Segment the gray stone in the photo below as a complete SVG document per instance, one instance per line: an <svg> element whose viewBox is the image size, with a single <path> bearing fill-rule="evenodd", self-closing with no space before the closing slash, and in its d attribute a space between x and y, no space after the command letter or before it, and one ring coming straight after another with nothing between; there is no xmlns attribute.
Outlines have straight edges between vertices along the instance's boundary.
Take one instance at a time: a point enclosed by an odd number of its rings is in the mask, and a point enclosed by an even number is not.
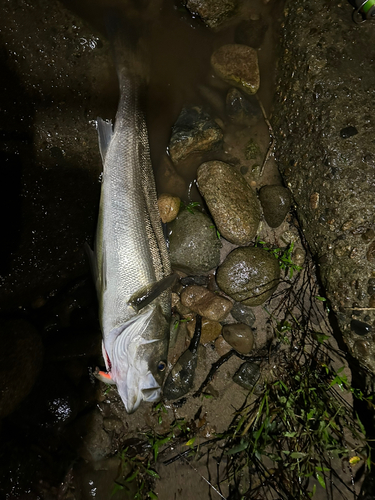
<svg viewBox="0 0 375 500"><path fill-rule="evenodd" d="M182 210L176 219L169 224L170 231L169 240L169 248L172 266L174 269L178 269L188 274L192 274L206 272L218 266L220 259L220 253L221 243L217 236L215 227L211 219L206 215L194 209L192 214L189 210Z"/></svg>
<svg viewBox="0 0 375 500"><path fill-rule="evenodd" d="M232 88L228 90L226 98L226 110L228 117L234 122L246 126L254 125L262 115L261 109L258 101L255 96L247 95L246 97L243 92L236 88Z"/></svg>
<svg viewBox="0 0 375 500"><path fill-rule="evenodd" d="M193 15L197 15L211 28L216 29L220 28L225 21L233 16L237 10L238 0L184 0L184 3L189 10Z"/></svg>
<svg viewBox="0 0 375 500"><path fill-rule="evenodd" d="M244 245L249 244L256 234L260 220L260 208L257 198L255 194L241 174L237 173L230 165L220 161L211 161L202 164L198 169L197 176L198 187L200 192L203 196L218 229L222 236L232 243L240 245Z"/></svg>
<svg viewBox="0 0 375 500"><path fill-rule="evenodd" d="M281 225L286 215L290 209L292 200L290 191L285 187L278 185L266 185L261 188L259 192L259 197L262 207L264 217L267 223L271 228L275 228Z"/></svg>
<svg viewBox="0 0 375 500"><path fill-rule="evenodd" d="M221 146L223 138L223 131L219 126L202 107L196 106L194 107L187 107L183 108L176 122L173 127L169 147L170 156L174 164L176 164L193 153L202 153L216 149Z"/></svg>
<svg viewBox="0 0 375 500"><path fill-rule="evenodd" d="M254 343L254 337L251 329L249 326L242 323L238 323L236 324L229 324L224 326L223 329L222 334L225 340L237 351L242 354L248 354L252 350Z"/></svg>
<svg viewBox="0 0 375 500"><path fill-rule="evenodd" d="M234 319L251 327L254 325L255 321L256 320L255 315L251 307L245 305L240 302L235 302L231 311L231 315L232 315Z"/></svg>
<svg viewBox="0 0 375 500"><path fill-rule="evenodd" d="M360 31L340 3L327 3L321 0L312 3L307 0L300 0L299 9L286 9L280 45L281 58L278 65L277 96L271 124L276 134L276 158L286 186L290 189L295 202L299 222L312 252L319 265L319 275L350 352L358 358L358 335L351 328L352 304L357 302L360 307L368 307L367 280L374 276L375 262L372 258L371 242L361 236L374 229L375 212L374 179L375 144L373 139L374 119L368 104L373 101L374 76L372 67L368 63L368 41L373 34L373 24L369 22L362 23ZM375 343L371 340L366 348L361 350L360 360L375 374ZM375 310L368 310L370 320L365 322L371 325L375 324ZM358 84L358 68L361 68L361 80ZM355 135L347 135L355 129L359 132Z"/></svg>
<svg viewBox="0 0 375 500"><path fill-rule="evenodd" d="M252 390L256 385L260 377L260 366L257 364L249 362L244 362L240 367L233 377L233 381L242 387L248 390Z"/></svg>
<svg viewBox="0 0 375 500"><path fill-rule="evenodd" d="M265 250L258 247L246 247L233 250L217 270L217 282L220 288L228 295L236 301L241 301L244 305L256 306L265 302L277 288L280 276L280 269L279 264L276 258Z"/></svg>
<svg viewBox="0 0 375 500"><path fill-rule="evenodd" d="M214 52L211 57L211 64L216 74L227 83L238 88L251 95L258 91L260 84L260 80L257 51L254 49L245 45L235 44L229 44L221 47Z"/></svg>

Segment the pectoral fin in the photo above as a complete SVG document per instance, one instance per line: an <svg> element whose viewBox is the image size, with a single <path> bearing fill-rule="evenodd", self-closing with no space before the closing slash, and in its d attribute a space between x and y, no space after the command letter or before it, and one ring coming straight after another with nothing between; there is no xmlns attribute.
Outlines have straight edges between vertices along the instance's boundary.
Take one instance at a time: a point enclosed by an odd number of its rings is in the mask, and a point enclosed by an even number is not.
<svg viewBox="0 0 375 500"><path fill-rule="evenodd" d="M158 281L139 290L134 294L130 298L128 303L134 308L137 313L143 308L149 304L158 297L166 290L172 286L175 282L177 278L177 274L172 274Z"/></svg>
<svg viewBox="0 0 375 500"><path fill-rule="evenodd" d="M112 138L113 134L113 128L111 122L107 122L98 117L97 120L97 128L98 132L99 144L100 153L102 158L103 165L104 167L105 158L107 150Z"/></svg>
<svg viewBox="0 0 375 500"><path fill-rule="evenodd" d="M112 378L110 374L104 371L99 370L99 369L97 366L94 372L94 376L99 380L107 384L113 384L114 386L115 382L112 379Z"/></svg>

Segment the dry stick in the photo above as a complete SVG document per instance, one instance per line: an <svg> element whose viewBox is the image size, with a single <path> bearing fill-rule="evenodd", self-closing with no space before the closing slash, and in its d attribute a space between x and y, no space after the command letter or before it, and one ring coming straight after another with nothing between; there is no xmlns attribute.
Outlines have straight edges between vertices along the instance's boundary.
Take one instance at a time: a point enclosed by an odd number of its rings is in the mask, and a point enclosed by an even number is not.
<svg viewBox="0 0 375 500"><path fill-rule="evenodd" d="M273 130L271 125L268 119L263 105L260 99L256 93L255 95L261 108L265 123L266 123L268 127L271 140L271 142L269 146L261 168L260 176L262 176L265 166L265 165L269 158L274 148L276 140L275 139Z"/></svg>

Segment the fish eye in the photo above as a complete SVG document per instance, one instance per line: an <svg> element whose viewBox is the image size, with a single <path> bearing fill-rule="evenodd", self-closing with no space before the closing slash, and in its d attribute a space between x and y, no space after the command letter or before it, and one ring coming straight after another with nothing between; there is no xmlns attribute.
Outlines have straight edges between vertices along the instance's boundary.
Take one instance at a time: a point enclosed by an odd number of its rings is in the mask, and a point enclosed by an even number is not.
<svg viewBox="0 0 375 500"><path fill-rule="evenodd" d="M158 370L162 372L163 371L164 371L167 365L166 366L166 362L162 361L159 361L158 365L157 366Z"/></svg>

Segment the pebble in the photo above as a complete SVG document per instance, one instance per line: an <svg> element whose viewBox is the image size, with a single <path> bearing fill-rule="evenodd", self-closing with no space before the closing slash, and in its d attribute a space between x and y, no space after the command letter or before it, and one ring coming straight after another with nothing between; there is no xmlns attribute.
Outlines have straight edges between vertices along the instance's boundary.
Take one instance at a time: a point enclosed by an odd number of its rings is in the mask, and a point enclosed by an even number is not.
<svg viewBox="0 0 375 500"><path fill-rule="evenodd" d="M364 322L354 319L352 319L350 325L352 331L358 335L366 335L372 332L372 326Z"/></svg>
<svg viewBox="0 0 375 500"><path fill-rule="evenodd" d="M219 161L211 161L201 164L198 169L197 178L198 188L206 203L221 235L230 242L239 245L245 245L249 244L256 234L260 221L260 207L256 196L254 192L249 186L243 176L235 171L229 164Z"/></svg>
<svg viewBox="0 0 375 500"><path fill-rule="evenodd" d="M215 341L215 349L217 353L220 357L228 353L231 349L232 348L230 344L224 339L222 335L220 335Z"/></svg>
<svg viewBox="0 0 375 500"><path fill-rule="evenodd" d="M278 286L280 275L280 268L277 259L263 249L258 247L247 247L235 249L231 252L217 270L217 282L219 286L228 296L249 306L256 306L262 304L271 296Z"/></svg>
<svg viewBox="0 0 375 500"><path fill-rule="evenodd" d="M195 210L192 213L186 209L181 211L176 219L169 224L169 248L171 263L173 268L184 272L188 274L197 274L208 271L218 266L220 259L220 255L221 243L217 236L213 222L207 215Z"/></svg>
<svg viewBox="0 0 375 500"><path fill-rule="evenodd" d="M243 323L251 327L254 325L256 318L252 308L243 304L243 303L239 302L235 302L231 311L231 315L232 315L234 319L241 323Z"/></svg>
<svg viewBox="0 0 375 500"><path fill-rule="evenodd" d="M248 94L252 95L258 91L260 84L260 80L257 51L254 49L245 45L237 44L229 44L221 47L214 52L211 57L211 64L216 74L227 83L242 90Z"/></svg>
<svg viewBox="0 0 375 500"><path fill-rule="evenodd" d="M240 323L235 324L224 325L222 334L225 340L238 352L242 354L248 354L252 350L254 343L254 339L253 334L251 328L247 325Z"/></svg>
<svg viewBox="0 0 375 500"><path fill-rule="evenodd" d="M181 202L179 198L168 194L161 194L158 199L158 206L161 219L163 223L167 223L172 221L177 217L180 207Z"/></svg>
<svg viewBox="0 0 375 500"><path fill-rule="evenodd" d="M306 253L303 248L298 247L293 250L292 259L293 263L298 266L302 267L305 261Z"/></svg>
<svg viewBox="0 0 375 500"><path fill-rule="evenodd" d="M255 96L245 95L238 88L232 88L228 90L226 98L226 111L229 118L234 122L240 125L249 126L254 124L258 121L262 114L258 101Z"/></svg>
<svg viewBox="0 0 375 500"><path fill-rule="evenodd" d="M340 137L344 139L347 138L351 137L358 134L358 130L353 126L349 126L340 130Z"/></svg>
<svg viewBox="0 0 375 500"><path fill-rule="evenodd" d="M216 29L220 28L225 21L233 16L237 10L238 4L238 0L185 0L184 3L189 10L194 16L198 15L209 28Z"/></svg>
<svg viewBox="0 0 375 500"><path fill-rule="evenodd" d="M264 217L268 225L272 228L276 228L280 226L291 207L292 199L290 191L285 187L278 185L266 185L261 188L259 192L259 197L263 210Z"/></svg>
<svg viewBox="0 0 375 500"><path fill-rule="evenodd" d="M260 367L258 364L250 362L245 362L240 366L239 370L235 373L232 380L242 387L248 390L252 390L257 383L260 377Z"/></svg>
<svg viewBox="0 0 375 500"><path fill-rule="evenodd" d="M213 342L220 336L222 331L222 327L219 322L210 320L206 318L202 318L202 329L201 333L200 342L203 345ZM194 333L196 320L195 319L187 324L187 327L190 337L192 337Z"/></svg>
<svg viewBox="0 0 375 500"><path fill-rule="evenodd" d="M232 303L230 300L209 291L207 288L195 285L193 285L185 288L182 292L180 298L183 305L207 319L214 321L221 321L227 316L232 308Z"/></svg>
<svg viewBox="0 0 375 500"><path fill-rule="evenodd" d="M374 242L372 243L371 243L367 251L367 252L366 256L368 261L372 264L375 264L375 242Z"/></svg>
<svg viewBox="0 0 375 500"><path fill-rule="evenodd" d="M176 122L173 127L169 147L169 153L172 160L175 165L193 153L202 153L216 149L221 146L223 138L223 131L219 126L211 117L203 107L196 106L192 107L184 107L181 112Z"/></svg>

